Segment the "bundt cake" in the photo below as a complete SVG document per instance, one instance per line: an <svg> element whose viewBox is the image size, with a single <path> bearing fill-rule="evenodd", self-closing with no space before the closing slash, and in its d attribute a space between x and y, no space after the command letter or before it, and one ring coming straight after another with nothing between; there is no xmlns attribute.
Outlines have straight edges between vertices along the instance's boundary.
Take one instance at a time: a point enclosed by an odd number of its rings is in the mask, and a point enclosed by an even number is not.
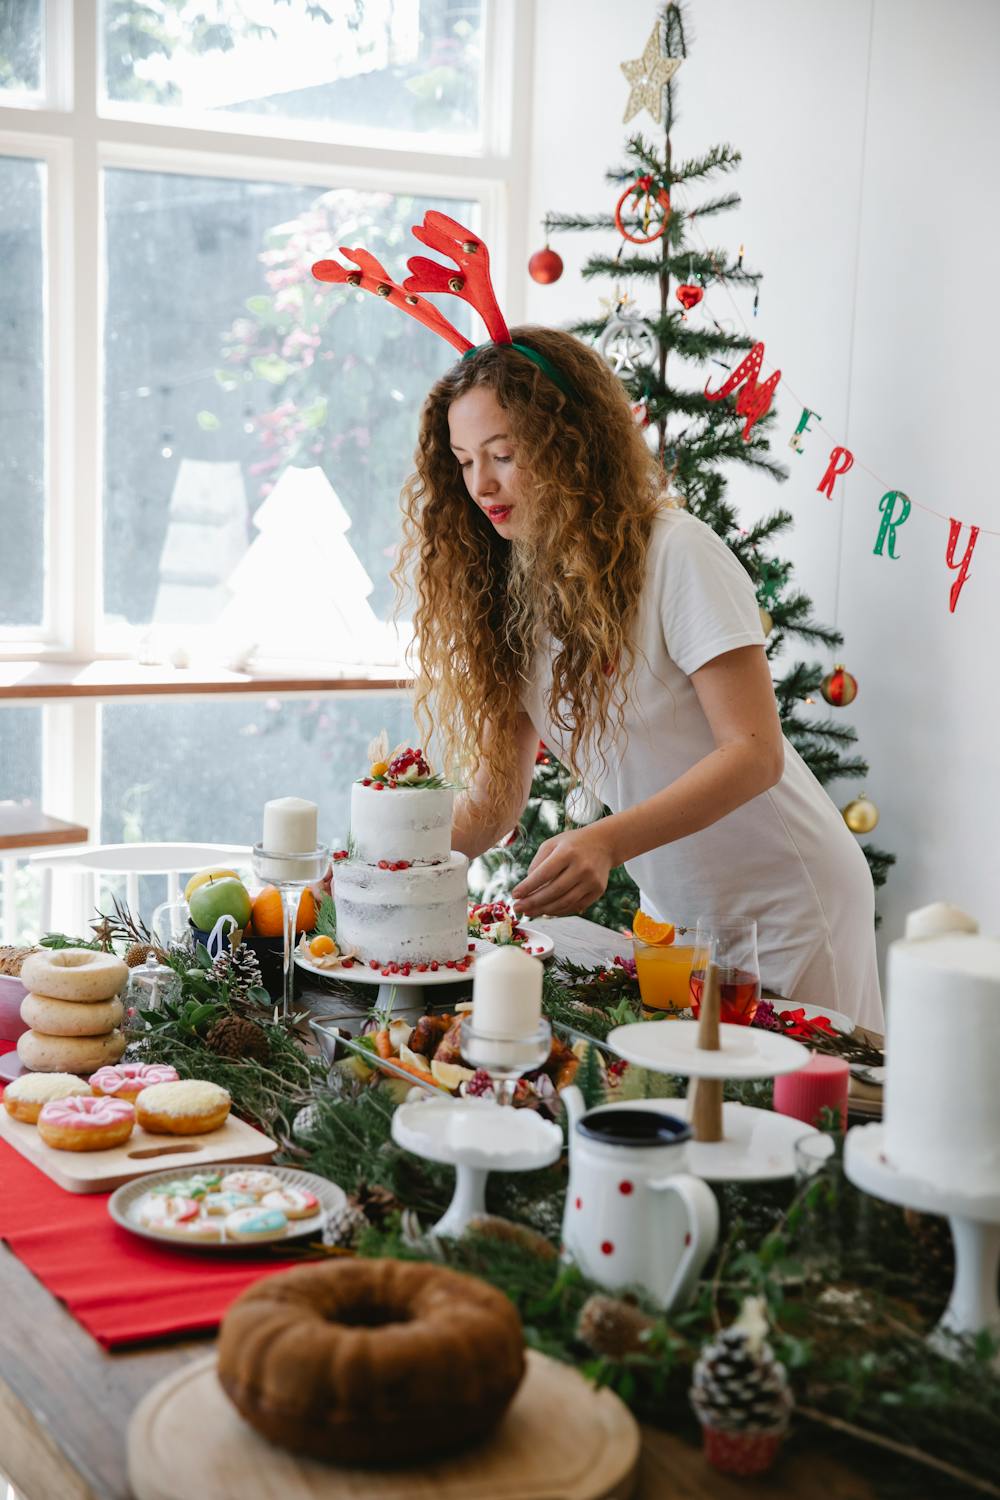
<svg viewBox="0 0 1000 1500"><path fill-rule="evenodd" d="M347 1464L391 1464L450 1454L485 1437L502 1418L525 1372L522 1328L516 1308L505 1295L477 1278L437 1266L406 1261L353 1259L301 1267L257 1281L232 1304L221 1324L218 1365L220 1383L243 1417L270 1441L295 1452Z"/></svg>

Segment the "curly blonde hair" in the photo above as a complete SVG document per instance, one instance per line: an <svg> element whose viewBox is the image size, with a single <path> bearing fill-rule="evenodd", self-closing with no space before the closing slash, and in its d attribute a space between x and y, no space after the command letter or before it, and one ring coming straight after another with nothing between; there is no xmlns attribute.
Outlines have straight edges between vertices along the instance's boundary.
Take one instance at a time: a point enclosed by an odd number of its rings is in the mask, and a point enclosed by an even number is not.
<svg viewBox="0 0 1000 1500"><path fill-rule="evenodd" d="M515 725L523 682L542 641L556 642L549 707L553 721L569 734L569 768L578 776L585 745L598 751L607 722L623 723L623 703L615 688L625 681L634 661L632 633L663 476L634 421L625 390L601 357L568 332L524 325L511 330L513 340L540 351L574 389L571 399L530 360L506 347L488 343L454 366L431 388L422 412L414 472L403 488L404 540L394 575L401 603L408 590L414 595L415 715L426 740L432 729L450 773L468 777L486 762L490 801L504 806L518 781ZM503 540L470 497L450 442L448 415L452 402L475 386L487 386L508 416L528 532L514 541Z"/></svg>

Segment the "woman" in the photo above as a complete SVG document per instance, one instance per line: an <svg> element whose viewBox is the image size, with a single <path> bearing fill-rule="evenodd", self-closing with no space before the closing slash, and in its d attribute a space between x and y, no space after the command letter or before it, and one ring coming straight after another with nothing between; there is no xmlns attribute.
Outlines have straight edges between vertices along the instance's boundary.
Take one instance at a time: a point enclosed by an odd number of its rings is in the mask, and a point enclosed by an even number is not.
<svg viewBox="0 0 1000 1500"><path fill-rule="evenodd" d="M545 840L512 896L525 916L578 913L603 894L611 868L623 862L640 887L643 910L667 918L756 917L762 984L793 1000L829 1006L877 1029L883 1024L874 945L873 885L864 856L821 786L782 735L753 587L743 567L714 532L687 512L662 506L660 473L633 421L624 390L600 357L566 332L525 326L511 331L515 347L488 343L471 352L434 385L423 410L415 472L404 489L405 537L398 575L415 588L414 626L420 653L415 708L426 740L433 731L445 763L463 767L467 790L457 798L452 845L472 858L494 845L516 824L528 800L539 737L612 809L612 816ZM516 345L538 352L540 366Z"/></svg>

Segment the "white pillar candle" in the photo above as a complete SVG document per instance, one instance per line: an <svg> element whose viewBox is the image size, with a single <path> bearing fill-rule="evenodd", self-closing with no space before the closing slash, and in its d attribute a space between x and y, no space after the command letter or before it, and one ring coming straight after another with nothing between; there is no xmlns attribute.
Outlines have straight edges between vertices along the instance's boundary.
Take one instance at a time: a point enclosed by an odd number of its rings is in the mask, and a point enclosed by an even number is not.
<svg viewBox="0 0 1000 1500"><path fill-rule="evenodd" d="M284 797L267 802L264 809L262 847L264 851L279 854L311 853L317 846L317 804L295 797Z"/></svg>
<svg viewBox="0 0 1000 1500"><path fill-rule="evenodd" d="M526 954L518 947L505 945L488 954L478 955L474 971L472 1020L475 1030L499 1039L512 1039L531 1035L537 1030L541 1017L543 965L539 960Z"/></svg>

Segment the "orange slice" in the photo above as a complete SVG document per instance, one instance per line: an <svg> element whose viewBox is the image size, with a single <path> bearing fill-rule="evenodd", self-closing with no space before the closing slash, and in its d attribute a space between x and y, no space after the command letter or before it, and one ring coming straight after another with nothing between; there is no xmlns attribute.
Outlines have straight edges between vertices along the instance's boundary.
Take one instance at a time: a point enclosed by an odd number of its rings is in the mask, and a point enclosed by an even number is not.
<svg viewBox="0 0 1000 1500"><path fill-rule="evenodd" d="M668 946L673 943L675 935L675 928L673 924L656 921L647 914L640 910L635 913L632 926L634 936L644 943L655 946Z"/></svg>

